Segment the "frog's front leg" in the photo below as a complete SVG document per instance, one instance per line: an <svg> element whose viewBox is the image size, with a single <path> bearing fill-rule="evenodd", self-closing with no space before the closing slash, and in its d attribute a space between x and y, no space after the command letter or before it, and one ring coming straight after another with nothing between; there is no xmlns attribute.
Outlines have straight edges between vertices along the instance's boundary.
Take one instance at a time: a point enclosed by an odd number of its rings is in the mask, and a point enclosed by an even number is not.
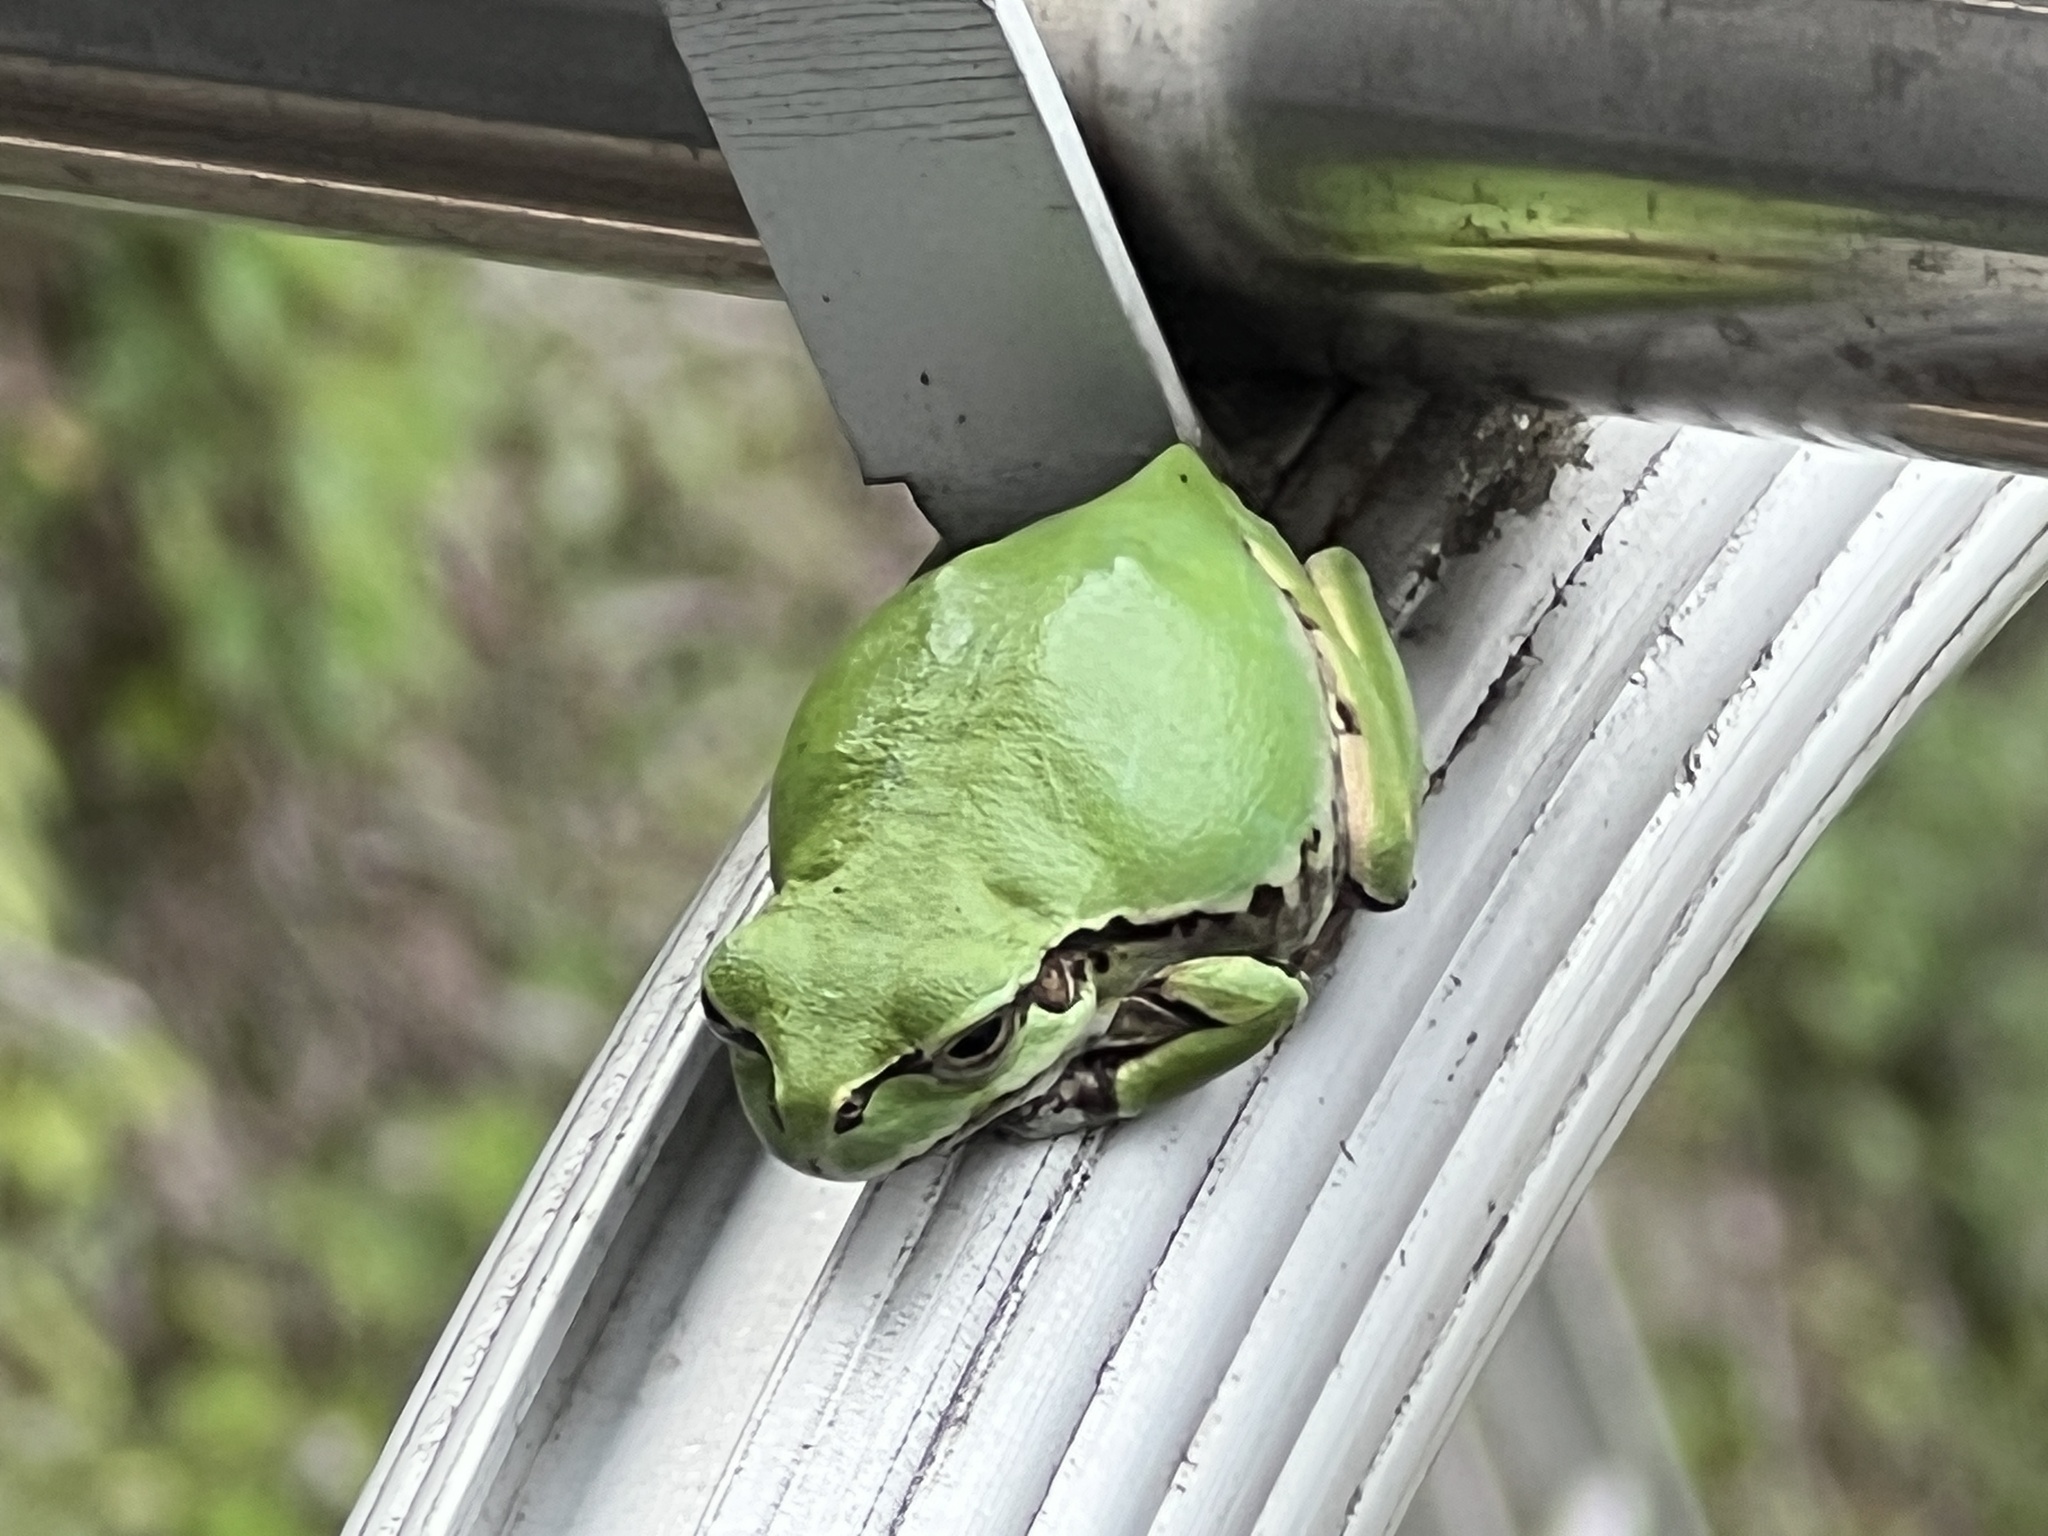
<svg viewBox="0 0 2048 1536"><path fill-rule="evenodd" d="M1167 1099L1175 1097L1247 1061L1292 1023L1306 1004L1307 994L1300 980L1276 965L1248 956L1213 956L1193 959L1166 969L1125 1007L1159 1007L1154 998L1188 1028L1119 1064L1113 1071L1115 1111L1119 1118L1134 1116Z"/></svg>

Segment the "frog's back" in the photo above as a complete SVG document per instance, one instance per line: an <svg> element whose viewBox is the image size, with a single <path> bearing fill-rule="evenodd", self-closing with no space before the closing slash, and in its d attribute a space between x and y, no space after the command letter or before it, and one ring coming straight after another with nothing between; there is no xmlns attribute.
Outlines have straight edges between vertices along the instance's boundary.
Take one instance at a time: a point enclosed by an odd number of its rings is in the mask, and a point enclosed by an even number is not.
<svg viewBox="0 0 2048 1536"><path fill-rule="evenodd" d="M1161 912L1235 898L1289 871L1303 841L1326 817L1333 790L1326 711L1310 647L1297 619L1244 544L1255 524L1189 453L1173 453L1112 495L965 555L916 582L874 615L804 700L777 772L771 817L778 878L815 880L853 861L915 881L917 870L972 859L1000 898L1034 911Z"/></svg>

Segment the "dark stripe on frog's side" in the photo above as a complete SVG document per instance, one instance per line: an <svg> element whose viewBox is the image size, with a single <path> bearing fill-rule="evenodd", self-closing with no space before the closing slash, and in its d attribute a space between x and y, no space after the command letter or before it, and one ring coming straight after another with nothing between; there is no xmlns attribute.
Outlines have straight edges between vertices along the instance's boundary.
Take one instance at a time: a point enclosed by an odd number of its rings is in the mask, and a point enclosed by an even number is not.
<svg viewBox="0 0 2048 1536"><path fill-rule="evenodd" d="M1203 956L1245 953L1300 971L1320 962L1335 929L1340 932L1357 903L1333 865L1320 859L1320 832L1305 844L1292 891L1272 884L1256 888L1242 913L1191 913L1142 925L1122 919L1070 935L1057 950L1090 967L1107 1019L1099 1034L1058 1069L1054 1076L978 1122L1012 1134L1034 1137L1112 1123L1120 1118L1115 1077L1122 1066L1192 1032L1219 1027L1219 1023L1186 1002L1166 997L1155 985L1158 975L1176 964Z"/></svg>
<svg viewBox="0 0 2048 1536"><path fill-rule="evenodd" d="M1136 993L1151 976L1172 965L1204 955L1245 954L1289 963L1313 947L1325 913L1340 905L1334 869L1317 863L1313 852L1305 845L1302 864L1291 889L1269 884L1256 888L1243 912L1195 912L1141 924L1118 918L1099 928L1073 932L1055 946L1055 953L1081 958L1088 968L1104 1001Z"/></svg>
<svg viewBox="0 0 2048 1536"><path fill-rule="evenodd" d="M1335 813L1342 883L1356 887L1357 894L1370 910L1392 910L1372 900L1350 875L1351 827L1350 787L1344 764L1345 737L1357 742L1364 734L1354 703L1346 698L1327 647L1332 643L1319 622L1304 609L1293 590L1277 582L1274 587L1305 633L1314 659L1318 681L1329 713Z"/></svg>

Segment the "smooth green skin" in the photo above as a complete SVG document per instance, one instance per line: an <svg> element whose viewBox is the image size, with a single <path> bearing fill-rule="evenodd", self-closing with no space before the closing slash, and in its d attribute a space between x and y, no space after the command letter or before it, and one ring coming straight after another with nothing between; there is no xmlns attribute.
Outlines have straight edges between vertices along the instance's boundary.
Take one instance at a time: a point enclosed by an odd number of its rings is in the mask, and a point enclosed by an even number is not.
<svg viewBox="0 0 2048 1536"><path fill-rule="evenodd" d="M706 971L705 1001L731 1041L736 1080L753 1126L784 1161L825 1178L868 1179L964 1136L1047 1090L1110 1029L1124 998L1140 988L1205 1026L1116 1056L1114 1106L1082 1123L1129 1116L1248 1059L1290 1023L1307 999L1296 966L1336 909L1335 849L1349 850L1351 877L1381 906L1406 898L1423 776L1407 684L1356 559L1328 551L1306 567L1185 448L1175 448L1111 494L963 555L911 583L860 628L802 701L774 778L769 812L773 898L719 946ZM1168 938L1119 928L1084 943L1060 1011L1020 1000L1064 941L1118 924L1151 925L1211 913ZM977 1071L931 1068L948 1044L1015 1003L1019 1021L1005 1050ZM1250 912L1262 886L1289 892L1277 919ZM1067 1128L1045 1119L1025 1135Z"/></svg>

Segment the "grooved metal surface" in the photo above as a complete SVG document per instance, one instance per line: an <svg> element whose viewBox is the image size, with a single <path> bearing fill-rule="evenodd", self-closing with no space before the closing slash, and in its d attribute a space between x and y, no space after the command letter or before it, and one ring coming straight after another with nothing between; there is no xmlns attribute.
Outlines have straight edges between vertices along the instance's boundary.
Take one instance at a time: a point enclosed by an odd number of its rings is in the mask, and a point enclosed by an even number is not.
<svg viewBox="0 0 2048 1536"><path fill-rule="evenodd" d="M511 1530L821 1536L975 1532L980 1536L1381 1536L1394 1529L1451 1429L1473 1379L1621 1123L1790 868L1918 703L2007 617L2048 571L2048 484L1987 471L1609 419L1526 501L1419 547L1400 626L1438 784L1426 812L1418 895L1405 911L1359 924L1308 1017L1268 1057L1116 1132L1028 1146L979 1143L871 1186L844 1220L808 1186L778 1188L749 1144L706 1129L694 1150L669 1153L630 1254L614 1257L570 1335L541 1333L542 1301L510 1345L459 1317L445 1363L394 1440L387 1467L433 1469L373 1488L351 1529L440 1535ZM510 1238L476 1297L537 1297L548 1267L507 1270ZM660 1022L667 1060L693 1051L698 1021L679 991ZM659 1124L644 1118L614 1141L622 1166L654 1155ZM525 1391L474 1411L461 1384L516 1375ZM702 1079L683 1125L722 1126L717 1076Z"/></svg>

